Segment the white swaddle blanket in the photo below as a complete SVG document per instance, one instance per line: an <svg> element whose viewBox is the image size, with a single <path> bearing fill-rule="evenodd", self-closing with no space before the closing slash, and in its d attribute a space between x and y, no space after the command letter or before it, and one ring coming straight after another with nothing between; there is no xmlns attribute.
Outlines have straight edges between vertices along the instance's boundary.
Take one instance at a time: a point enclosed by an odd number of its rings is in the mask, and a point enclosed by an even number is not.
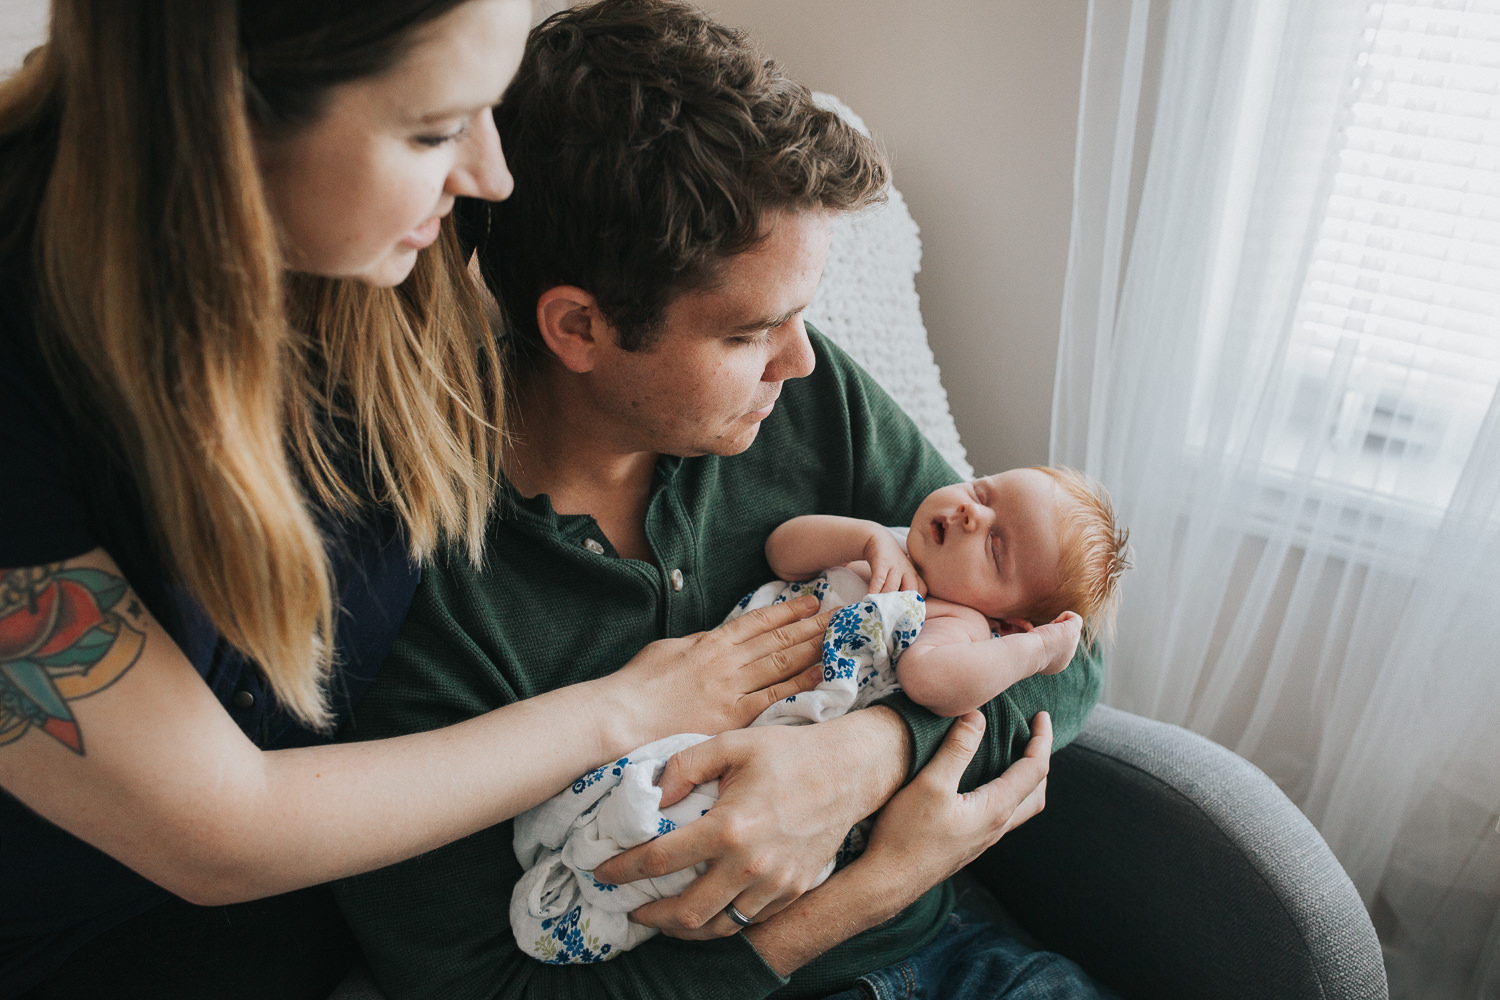
<svg viewBox="0 0 1500 1000"><path fill-rule="evenodd" d="M654 936L658 931L629 921L628 912L650 901L680 894L702 870L686 870L619 886L595 881L591 870L607 859L700 817L717 801L717 781L697 786L687 797L663 811L655 782L670 755L710 737L683 733L649 744L580 778L568 789L515 819L513 846L525 871L513 890L509 916L518 945L528 954L552 965L604 962ZM841 566L800 584L774 581L746 596L725 620L811 592L828 608L842 606L825 633L823 654L824 678L817 688L788 698L765 710L752 725L803 725L835 718L898 690L893 664L919 632L926 614L923 599L913 591L865 595L865 580ZM836 865L831 860L818 881L830 875Z"/></svg>

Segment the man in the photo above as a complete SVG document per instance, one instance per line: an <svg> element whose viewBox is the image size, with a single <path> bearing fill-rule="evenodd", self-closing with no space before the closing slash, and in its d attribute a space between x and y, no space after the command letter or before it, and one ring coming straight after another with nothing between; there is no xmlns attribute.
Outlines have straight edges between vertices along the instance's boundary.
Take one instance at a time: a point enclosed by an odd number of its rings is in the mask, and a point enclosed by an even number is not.
<svg viewBox="0 0 1500 1000"><path fill-rule="evenodd" d="M556 15L533 34L523 66L495 116L517 180L515 198L494 208L478 257L505 316L514 400L503 497L480 572L458 558L426 575L399 643L358 712L355 739L431 728L615 668L652 640L709 629L770 573L762 552L767 534L790 515L820 511L904 524L925 494L958 478L886 395L800 318L820 279L833 215L879 200L887 174L874 146L731 32L675 0L611 0ZM650 904L634 916L686 941L663 936L605 964L554 969L522 955L506 920L511 889L520 873L508 824L339 887L340 900L382 985L396 996L764 996L790 983L788 995L824 995L950 939L954 891L940 880L964 859L942 861L967 827L949 781L944 797L917 787L925 778L962 771L942 758L891 802L913 828L933 819L899 866L849 868L793 904L854 822L878 810L942 745L949 723L901 698L815 727L768 727L727 734L675 757L661 781L669 798L698 780L720 779L720 803L700 820L601 866L597 875L618 882L709 861L708 871L681 897ZM1081 654L1063 674L1031 678L955 728L958 738L989 731L962 781L970 789L1014 761L1039 710L1055 716L1059 743L1071 739L1099 694L1098 658ZM1034 780L996 813L991 838L1035 810ZM889 859L894 822L874 834L870 853ZM562 927L559 945L587 947L586 928ZM870 881L891 877L886 895Z"/></svg>

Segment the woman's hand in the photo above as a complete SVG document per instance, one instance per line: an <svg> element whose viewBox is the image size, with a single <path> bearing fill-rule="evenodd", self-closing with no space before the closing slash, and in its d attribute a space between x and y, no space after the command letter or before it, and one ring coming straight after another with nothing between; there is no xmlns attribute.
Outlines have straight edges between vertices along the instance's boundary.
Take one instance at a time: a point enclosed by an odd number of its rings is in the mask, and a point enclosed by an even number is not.
<svg viewBox="0 0 1500 1000"><path fill-rule="evenodd" d="M599 682L611 689L612 715L637 727L635 746L675 733L692 732L711 735L747 726L767 708L790 695L814 688L821 678L821 647L831 613L810 617L819 607L816 597L805 597L753 611L709 631L650 643L617 672Z"/></svg>
<svg viewBox="0 0 1500 1000"><path fill-rule="evenodd" d="M888 869L890 877L906 884L912 898L958 871L1017 826L1039 813L1043 808L1052 741L1051 718L1044 712L1037 714L1024 755L998 777L966 794L957 792L959 781L980 745L985 726L985 716L974 710L958 718L933 759L879 812L863 860Z"/></svg>

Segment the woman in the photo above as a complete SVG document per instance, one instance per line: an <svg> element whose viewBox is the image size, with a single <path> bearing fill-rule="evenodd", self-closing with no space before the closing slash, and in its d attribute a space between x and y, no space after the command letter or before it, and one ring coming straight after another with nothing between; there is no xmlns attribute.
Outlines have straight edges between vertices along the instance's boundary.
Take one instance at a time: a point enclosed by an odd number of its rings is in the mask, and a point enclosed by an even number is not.
<svg viewBox="0 0 1500 1000"><path fill-rule="evenodd" d="M0 996L16 995L43 981L96 996L101 976L164 997L172 986L132 978L130 962L205 996L214 976L251 996L319 995L347 962L341 930L321 890L227 910L215 921L199 908L273 896L410 856L513 815L602 760L688 724L714 732L746 723L814 653L816 621L770 636L801 616L790 610L742 629L649 648L616 677L408 741L321 747L370 678L402 618L421 560L445 539L476 552L490 500L502 409L496 354L447 217L456 197L505 198L511 185L490 115L518 61L531 11L525 0L194 0L57 0L49 41L0 92L0 469L0 787L0 866L8 892L0 910ZM563 754L550 736L564 725L580 735ZM723 681L751 698L715 694Z"/></svg>
<svg viewBox="0 0 1500 1000"><path fill-rule="evenodd" d="M503 401L496 355L448 217L456 197L503 199L511 187L490 114L518 61L531 10L525 0L55 0L50 40L0 92L0 561L0 788L0 873L0 996L324 996L350 959L345 933L320 883L412 856L507 818L547 797L592 765L669 732L733 729L811 678L791 676L814 661L823 623L788 605L703 635L653 644L613 676L515 705L442 731L359 745L326 745L381 661L415 588L417 562L443 545L477 553L496 469ZM994 806L954 794L938 770L899 798L867 865L881 864L881 901L938 878L1039 806L1042 748ZM831 928L825 907L842 899L872 920L875 879L842 879L799 916ZM958 819L916 865L899 816L946 808Z"/></svg>

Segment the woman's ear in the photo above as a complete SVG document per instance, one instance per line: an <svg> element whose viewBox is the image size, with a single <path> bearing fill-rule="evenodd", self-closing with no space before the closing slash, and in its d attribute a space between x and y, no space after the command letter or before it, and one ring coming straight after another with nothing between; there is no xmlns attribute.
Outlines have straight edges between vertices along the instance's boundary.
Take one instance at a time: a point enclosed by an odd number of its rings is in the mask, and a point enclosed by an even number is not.
<svg viewBox="0 0 1500 1000"><path fill-rule="evenodd" d="M599 348L613 343L614 334L602 317L595 297L578 287L564 285L548 289L539 296L537 307L537 322L542 339L566 369L575 373L584 373L593 370L598 361Z"/></svg>

